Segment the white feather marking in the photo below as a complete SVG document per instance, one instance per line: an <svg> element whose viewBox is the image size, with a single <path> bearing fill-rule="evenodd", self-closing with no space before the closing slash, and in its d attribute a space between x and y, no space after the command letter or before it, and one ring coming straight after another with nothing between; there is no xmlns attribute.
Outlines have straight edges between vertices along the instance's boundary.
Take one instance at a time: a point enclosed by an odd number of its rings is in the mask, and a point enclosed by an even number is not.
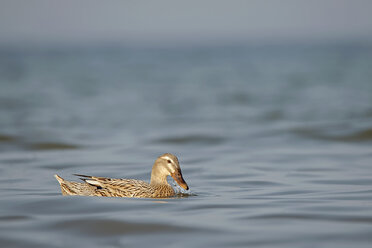
<svg viewBox="0 0 372 248"><path fill-rule="evenodd" d="M161 157L167 160L170 160L171 162L171 164L167 163L166 166L169 170L172 174L174 171L175 171L173 166L172 165L172 164L176 164L175 163L172 158L171 158L167 156L165 156Z"/></svg>
<svg viewBox="0 0 372 248"><path fill-rule="evenodd" d="M164 156L162 157L168 160L171 160L173 163L173 159L171 159L171 158L167 156Z"/></svg>
<svg viewBox="0 0 372 248"><path fill-rule="evenodd" d="M89 184L97 186L101 186L100 183L94 180L85 180L85 182L87 182Z"/></svg>

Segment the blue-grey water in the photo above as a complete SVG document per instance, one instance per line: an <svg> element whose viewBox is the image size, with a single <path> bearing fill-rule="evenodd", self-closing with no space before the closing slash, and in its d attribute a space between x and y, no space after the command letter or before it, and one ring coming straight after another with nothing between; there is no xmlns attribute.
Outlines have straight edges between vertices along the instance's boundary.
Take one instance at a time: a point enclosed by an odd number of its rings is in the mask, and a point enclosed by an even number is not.
<svg viewBox="0 0 372 248"><path fill-rule="evenodd" d="M210 47L158 49L133 48L45 49L32 50L2 49L0 53L0 247L266 247L372 247L372 47L355 45L282 46ZM156 157L167 151L178 155L185 180L191 188L191 196L161 200L87 197L63 197L53 173L70 180L79 180L71 174L76 173L122 178L149 180L151 167Z"/></svg>

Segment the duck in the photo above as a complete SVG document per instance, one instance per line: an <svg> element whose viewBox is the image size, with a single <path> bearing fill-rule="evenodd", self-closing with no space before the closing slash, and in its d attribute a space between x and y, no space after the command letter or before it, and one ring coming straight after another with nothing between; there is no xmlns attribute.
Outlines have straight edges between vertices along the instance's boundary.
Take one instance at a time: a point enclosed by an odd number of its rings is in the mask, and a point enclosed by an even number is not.
<svg viewBox="0 0 372 248"><path fill-rule="evenodd" d="M79 174L73 174L79 177L84 182L78 182L68 181L57 175L54 175L61 187L62 195L96 196L109 197L123 197L146 198L167 198L175 196L176 193L172 186L167 182L167 177L170 176L176 181L179 186L186 190L190 188L183 178L183 177L177 156L170 153L165 153L157 158L154 163L152 169L150 183L141 180L131 179L118 179L112 178L91 176Z"/></svg>

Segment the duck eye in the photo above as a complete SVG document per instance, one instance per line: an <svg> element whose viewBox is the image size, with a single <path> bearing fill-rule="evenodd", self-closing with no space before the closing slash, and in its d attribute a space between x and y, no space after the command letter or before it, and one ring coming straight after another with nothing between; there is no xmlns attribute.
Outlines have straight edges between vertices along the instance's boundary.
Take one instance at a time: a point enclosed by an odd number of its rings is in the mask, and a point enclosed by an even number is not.
<svg viewBox="0 0 372 248"><path fill-rule="evenodd" d="M171 163L171 160L167 160L168 163Z"/></svg>

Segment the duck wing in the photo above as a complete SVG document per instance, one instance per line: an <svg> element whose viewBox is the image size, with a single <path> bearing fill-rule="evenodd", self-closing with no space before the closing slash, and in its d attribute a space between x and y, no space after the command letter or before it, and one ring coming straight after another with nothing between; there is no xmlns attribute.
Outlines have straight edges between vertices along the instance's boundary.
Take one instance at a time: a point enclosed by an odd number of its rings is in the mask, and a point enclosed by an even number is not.
<svg viewBox="0 0 372 248"><path fill-rule="evenodd" d="M106 192L110 192L113 194L120 194L124 196L130 196L132 197L144 194L154 194L153 190L148 183L140 180L130 179L115 179L103 177L99 177L83 175L79 174L73 174L79 176L81 180L82 180L88 184L97 187L97 190L101 190Z"/></svg>

